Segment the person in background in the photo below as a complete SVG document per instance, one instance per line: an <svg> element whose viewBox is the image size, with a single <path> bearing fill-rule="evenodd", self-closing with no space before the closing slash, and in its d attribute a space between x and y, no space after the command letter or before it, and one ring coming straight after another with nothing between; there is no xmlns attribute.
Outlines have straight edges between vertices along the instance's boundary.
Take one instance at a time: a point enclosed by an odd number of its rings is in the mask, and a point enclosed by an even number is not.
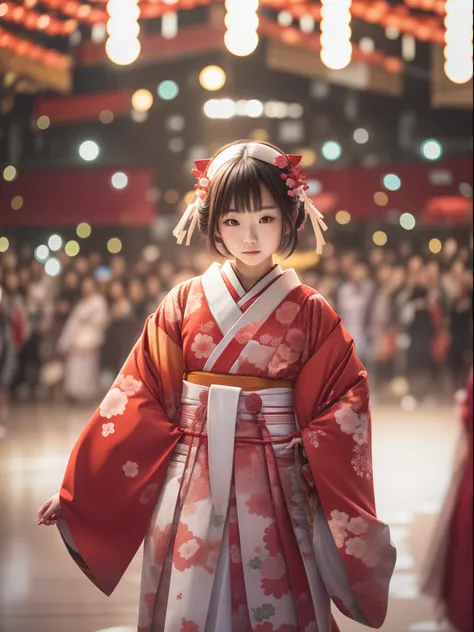
<svg viewBox="0 0 474 632"><path fill-rule="evenodd" d="M440 619L446 619L457 632L472 632L473 627L473 447L473 374L471 367L465 399L461 407L462 433L455 455L453 473L446 497L428 554L422 576L421 591L435 600L437 614Z"/></svg>
<svg viewBox="0 0 474 632"><path fill-rule="evenodd" d="M359 262L348 270L348 280L342 283L337 294L336 305L336 310L341 317L348 331L354 339L357 352L363 364L368 363L370 356L370 347L368 333L368 326L369 310L374 293L374 284L369 275L369 269L366 264Z"/></svg>
<svg viewBox="0 0 474 632"><path fill-rule="evenodd" d="M94 399L99 393L100 363L100 350L103 344L108 320L108 311L106 299L97 292L96 283L93 278L86 278L81 284L81 298L77 305L73 308L65 324L58 343L58 351L65 356L65 375L64 388L66 396L72 401L81 402L86 402Z"/></svg>

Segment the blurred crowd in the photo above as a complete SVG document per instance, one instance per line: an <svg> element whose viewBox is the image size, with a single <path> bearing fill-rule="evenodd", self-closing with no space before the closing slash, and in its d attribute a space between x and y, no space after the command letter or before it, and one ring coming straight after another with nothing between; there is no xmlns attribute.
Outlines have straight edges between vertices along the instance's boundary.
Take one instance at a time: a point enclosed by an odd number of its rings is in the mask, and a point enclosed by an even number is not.
<svg viewBox="0 0 474 632"><path fill-rule="evenodd" d="M154 311L168 291L177 284L204 271L211 263L210 255L202 251L180 249L178 262L145 253L132 263L120 255L105 257L97 252L73 258L62 257L62 273L54 277L46 275L42 264L27 250L19 253L9 251L0 256L0 400L66 396L71 401L90 401L106 389L121 367L143 326L146 317ZM447 240L445 249L437 256L415 254L410 243L401 243L396 250L375 248L364 257L357 250L328 251L313 268L298 271L303 282L319 291L340 315L355 341L358 354L369 369L375 392L418 397L443 393L450 394L463 387L472 359L472 319L473 297L472 253L469 248L458 248L455 240Z"/></svg>

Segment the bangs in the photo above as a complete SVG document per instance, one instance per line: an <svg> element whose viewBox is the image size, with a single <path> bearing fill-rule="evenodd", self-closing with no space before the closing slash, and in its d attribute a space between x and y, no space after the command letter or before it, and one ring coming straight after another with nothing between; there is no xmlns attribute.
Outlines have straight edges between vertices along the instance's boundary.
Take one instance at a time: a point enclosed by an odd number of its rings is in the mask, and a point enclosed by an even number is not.
<svg viewBox="0 0 474 632"><path fill-rule="evenodd" d="M236 159L225 165L217 177L215 183L213 205L219 216L231 210L239 213L259 210L262 205L261 184L268 186L268 177L264 178L265 164L253 158L248 157L244 159Z"/></svg>

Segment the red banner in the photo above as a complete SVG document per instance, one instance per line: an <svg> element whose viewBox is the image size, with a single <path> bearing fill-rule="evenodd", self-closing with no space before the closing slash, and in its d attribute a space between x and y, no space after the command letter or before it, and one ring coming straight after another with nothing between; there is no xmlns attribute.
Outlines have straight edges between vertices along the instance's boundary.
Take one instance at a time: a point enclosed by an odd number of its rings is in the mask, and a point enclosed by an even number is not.
<svg viewBox="0 0 474 632"><path fill-rule="evenodd" d="M154 186L153 171L148 169L124 168L86 169L19 172L18 178L12 182L6 182L0 178L0 226L61 226L76 225L81 222L89 222L96 226L149 226L155 214L156 204L151 201L149 192ZM128 175L128 185L121 190L114 189L110 178L119 170Z"/></svg>

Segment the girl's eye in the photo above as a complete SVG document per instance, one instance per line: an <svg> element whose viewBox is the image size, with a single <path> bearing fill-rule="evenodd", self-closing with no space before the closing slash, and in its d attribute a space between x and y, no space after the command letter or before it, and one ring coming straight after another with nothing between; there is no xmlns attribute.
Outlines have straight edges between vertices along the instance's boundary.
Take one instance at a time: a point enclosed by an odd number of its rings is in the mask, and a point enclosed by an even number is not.
<svg viewBox="0 0 474 632"><path fill-rule="evenodd" d="M223 222L224 224L230 226L234 226L238 225L238 224L237 220L233 219L228 219ZM231 222L235 222L236 223L231 223Z"/></svg>
<svg viewBox="0 0 474 632"><path fill-rule="evenodd" d="M275 219L269 216L265 216L260 219L260 223L271 223Z"/></svg>

